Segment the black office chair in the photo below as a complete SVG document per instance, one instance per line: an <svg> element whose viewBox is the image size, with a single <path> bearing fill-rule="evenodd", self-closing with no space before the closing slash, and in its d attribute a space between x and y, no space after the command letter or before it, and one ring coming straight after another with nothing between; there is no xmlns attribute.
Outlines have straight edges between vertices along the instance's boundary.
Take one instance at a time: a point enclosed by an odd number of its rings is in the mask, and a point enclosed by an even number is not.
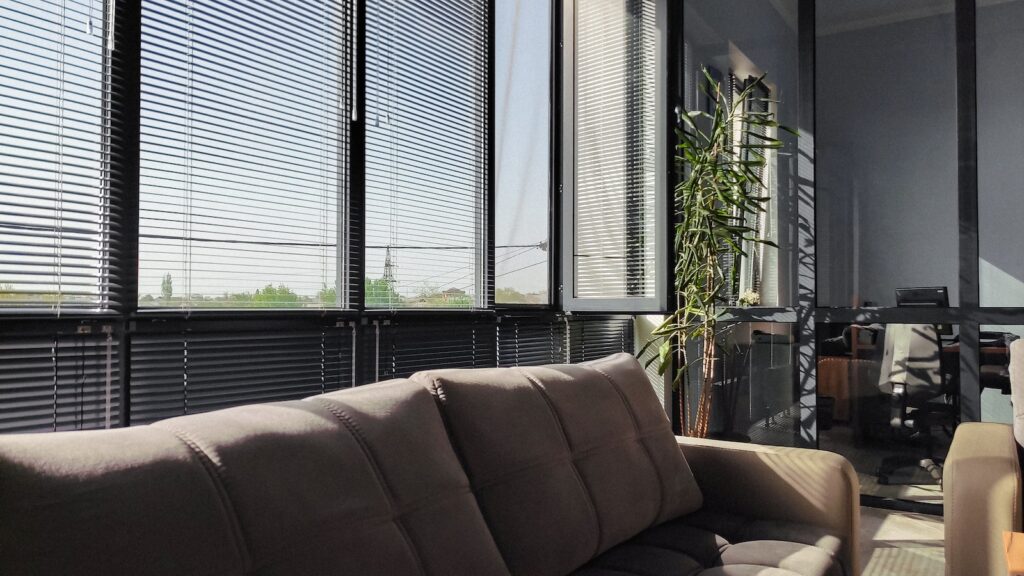
<svg viewBox="0 0 1024 576"><path fill-rule="evenodd" d="M934 480L941 483L941 462L935 458L932 430L933 426L948 426L951 431L956 422L956 408L951 399L955 396L943 372L942 359L942 345L938 328L930 324L893 324L886 327L878 387L889 400L889 426L897 438L922 440L926 451L925 458L918 461L905 456L892 456L884 458L877 472L879 484L888 484L890 476L899 468L916 464L927 470Z"/></svg>

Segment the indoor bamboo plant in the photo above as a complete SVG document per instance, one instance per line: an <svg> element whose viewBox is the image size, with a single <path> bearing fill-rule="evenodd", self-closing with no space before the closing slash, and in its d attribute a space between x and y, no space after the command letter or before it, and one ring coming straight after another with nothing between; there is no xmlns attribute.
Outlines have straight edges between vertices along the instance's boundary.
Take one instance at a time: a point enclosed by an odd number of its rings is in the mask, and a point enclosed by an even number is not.
<svg viewBox="0 0 1024 576"><path fill-rule="evenodd" d="M644 348L657 345L658 353L649 360L658 363L660 373L675 368L674 385L679 389L682 432L689 436L705 437L708 433L715 365L718 324L733 276L723 265L730 255L737 261L746 256L744 245L752 243L773 244L758 237L755 229L747 224L750 215L763 211L768 200L765 184L761 178L769 150L780 148L783 142L769 135L780 128L769 105L751 106L769 103L753 93L764 77L752 81L730 99L720 83L704 69L705 84L703 88L711 105L710 112L686 111L680 114L677 128L676 165L679 181L674 190L675 233L674 238L677 309L656 328ZM687 395L692 393L686 381L690 366L699 362L701 377L695 413L691 419ZM690 360L687 356L687 344L699 347L699 357Z"/></svg>

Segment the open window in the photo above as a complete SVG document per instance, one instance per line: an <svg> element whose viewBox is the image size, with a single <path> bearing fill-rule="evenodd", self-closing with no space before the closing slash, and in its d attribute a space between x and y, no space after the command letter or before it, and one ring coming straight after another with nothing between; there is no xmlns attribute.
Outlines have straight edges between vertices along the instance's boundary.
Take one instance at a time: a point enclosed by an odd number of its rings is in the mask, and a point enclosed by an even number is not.
<svg viewBox="0 0 1024 576"><path fill-rule="evenodd" d="M562 199L563 203L563 307L569 311L662 311L668 306L667 251L668 216L667 123L665 99L667 4L662 0L608 0L577 2L569 0L564 4L563 145Z"/></svg>

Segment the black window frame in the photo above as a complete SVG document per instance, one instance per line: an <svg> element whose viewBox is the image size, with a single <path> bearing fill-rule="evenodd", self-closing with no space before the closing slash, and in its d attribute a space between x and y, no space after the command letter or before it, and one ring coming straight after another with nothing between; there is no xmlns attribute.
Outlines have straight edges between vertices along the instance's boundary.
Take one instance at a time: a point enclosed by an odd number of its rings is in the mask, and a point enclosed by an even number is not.
<svg viewBox="0 0 1024 576"><path fill-rule="evenodd" d="M487 99L489 110L488 139L486 305L483 309L368 309L363 304L365 268L365 199L366 25L366 0L353 0L354 28L354 111L350 119L349 194L345 267L348 277L347 308L307 309L140 309L138 304L140 117L142 16L142 0L108 0L113 17L114 46L107 64L110 76L109 112L110 192L112 205L110 267L118 274L109 309L98 311L66 310L59 316L40 310L0 309L0 336L43 335L56 337L111 334L117 351L114 369L117 397L121 400L115 425L132 426L132 357L134 340L141 346L156 336L171 338L225 333L252 334L255 326L271 331L351 330L352 375L345 377L353 386L369 383L382 376L378 364L381 352L375 348L381 328L389 325L414 326L421 330L443 325L493 327L494 342L483 342L482 352L494 354L493 361L483 357L480 365L498 365L497 332L500 323L527 320L536 325L550 325L563 332L568 347L570 327L583 328L585 317L565 315L559 307L561 199L559 192L561 152L561 136L562 0L551 0L551 43L549 217L549 298L546 304L496 305L494 299L494 1L489 3ZM588 316L591 325L606 320L622 323L622 317ZM571 354L567 347L552 356L555 361L568 362Z"/></svg>

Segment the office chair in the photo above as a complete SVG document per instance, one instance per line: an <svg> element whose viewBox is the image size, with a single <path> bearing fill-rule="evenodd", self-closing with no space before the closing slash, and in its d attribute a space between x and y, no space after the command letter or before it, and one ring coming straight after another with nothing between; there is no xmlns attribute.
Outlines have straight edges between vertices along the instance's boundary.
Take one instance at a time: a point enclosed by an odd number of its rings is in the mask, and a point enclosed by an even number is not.
<svg viewBox="0 0 1024 576"><path fill-rule="evenodd" d="M941 468L934 455L934 441L931 431L932 427L946 425L955 426L956 406L944 400L952 395L942 369L942 346L938 328L930 324L893 324L886 327L878 386L881 392L889 398L889 425L895 436L908 439L915 436L923 440L927 456L919 462L905 456L892 456L884 458L877 472L879 484L888 484L890 476L900 467L916 464L927 470L937 482L941 482Z"/></svg>

